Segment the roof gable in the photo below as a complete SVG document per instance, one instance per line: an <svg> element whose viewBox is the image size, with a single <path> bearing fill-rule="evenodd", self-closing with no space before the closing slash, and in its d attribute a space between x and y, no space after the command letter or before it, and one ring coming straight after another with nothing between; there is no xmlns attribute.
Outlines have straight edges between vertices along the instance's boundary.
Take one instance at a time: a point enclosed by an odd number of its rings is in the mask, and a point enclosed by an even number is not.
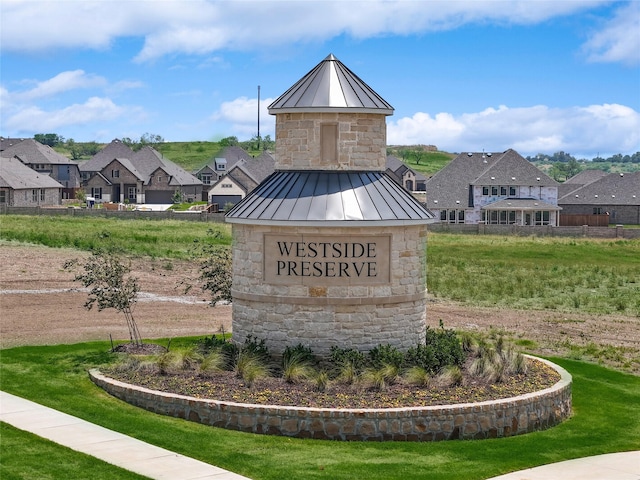
<svg viewBox="0 0 640 480"><path fill-rule="evenodd" d="M115 158L131 158L134 154L133 150L118 139L114 139L113 141L104 147L101 151L97 153L89 160L80 164L80 171L93 171L95 172L100 171L110 162Z"/></svg>
<svg viewBox="0 0 640 480"><path fill-rule="evenodd" d="M528 161L514 150L510 149L498 156L495 162L488 164L488 168L472 182L475 185L532 185L557 186L558 182L554 180Z"/></svg>

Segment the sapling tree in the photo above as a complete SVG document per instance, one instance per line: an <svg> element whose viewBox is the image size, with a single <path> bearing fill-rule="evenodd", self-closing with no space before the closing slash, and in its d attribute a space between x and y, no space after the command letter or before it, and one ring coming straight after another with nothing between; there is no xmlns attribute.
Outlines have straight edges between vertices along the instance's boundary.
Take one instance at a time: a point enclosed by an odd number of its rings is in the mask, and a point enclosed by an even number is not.
<svg viewBox="0 0 640 480"><path fill-rule="evenodd" d="M209 228L206 238L195 239L190 251L191 257L199 266L198 286L205 292L209 292L211 296L211 305L215 305L219 301L232 301L232 255L231 248L224 244L224 234L219 230ZM184 287L185 294L195 286L191 281L186 280L181 282Z"/></svg>
<svg viewBox="0 0 640 480"><path fill-rule="evenodd" d="M142 345L141 337L133 315L133 311L140 288L136 277L129 276L125 277L131 270L130 264L124 264L115 253L95 252L82 266L83 272L76 274L74 280L81 282L83 286L90 289L87 300L84 305L89 311L96 304L99 311L109 308L113 308L122 313L125 317L130 336L131 343L137 346ZM64 263L65 270L73 270L78 265L79 261L75 259Z"/></svg>
<svg viewBox="0 0 640 480"><path fill-rule="evenodd" d="M232 254L229 247L218 245L207 245L202 248L204 256L200 263L200 272L201 288L210 293L212 306L219 301L232 301L232 296L231 292L232 284Z"/></svg>

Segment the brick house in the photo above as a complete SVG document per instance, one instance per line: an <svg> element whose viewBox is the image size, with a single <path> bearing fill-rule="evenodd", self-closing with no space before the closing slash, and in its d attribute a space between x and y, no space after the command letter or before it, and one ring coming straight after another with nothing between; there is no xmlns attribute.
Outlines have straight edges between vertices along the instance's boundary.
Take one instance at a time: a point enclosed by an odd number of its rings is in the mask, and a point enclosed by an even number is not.
<svg viewBox="0 0 640 480"><path fill-rule="evenodd" d="M230 146L224 148L218 155L194 173L197 178L202 181L205 189L217 182L231 170L235 164L241 161L250 161L254 158L239 146Z"/></svg>
<svg viewBox="0 0 640 480"><path fill-rule="evenodd" d="M504 152L488 153L481 152L460 154L445 167L426 181L426 206L443 223L543 225L558 225L560 208L557 201L559 184L525 159L514 150L510 149Z"/></svg>
<svg viewBox="0 0 640 480"><path fill-rule="evenodd" d="M408 166L402 161L396 157L388 154L386 165L386 173L398 183L410 192L417 191L424 192L426 188L426 183L427 177L421 173L417 172Z"/></svg>
<svg viewBox="0 0 640 480"><path fill-rule="evenodd" d="M236 162L229 170L226 175L220 177L207 192L209 204L217 204L221 208L229 204L235 205L260 184L265 179L275 171L275 161L272 155L264 150L257 158L248 160L243 158Z"/></svg>
<svg viewBox="0 0 640 480"><path fill-rule="evenodd" d="M0 162L0 206L6 206L29 207L51 205L61 205L63 186L48 175L34 170L25 165L15 157L1 157Z"/></svg>
<svg viewBox="0 0 640 480"><path fill-rule="evenodd" d="M3 150L2 155L5 157L14 157L28 167L43 175L47 175L63 186L62 195L64 199L75 198L76 191L80 188L81 180L78 164L61 154L57 152L50 147L42 144L32 139L25 139L25 140L14 142Z"/></svg>
<svg viewBox="0 0 640 480"><path fill-rule="evenodd" d="M148 146L134 153L131 149L118 140L114 140L109 145L81 167L86 179L83 184L89 195L95 198L97 202L136 203L171 204L177 191L186 202L200 200L202 193L202 182L194 176L161 155L158 151ZM127 157L109 157L120 152Z"/></svg>
<svg viewBox="0 0 640 480"><path fill-rule="evenodd" d="M562 196L558 200L558 205L562 207L563 214L580 215L609 215L609 223L616 224L640 224L640 171L629 173L615 173L609 174L596 170L586 170L566 181L561 187Z"/></svg>

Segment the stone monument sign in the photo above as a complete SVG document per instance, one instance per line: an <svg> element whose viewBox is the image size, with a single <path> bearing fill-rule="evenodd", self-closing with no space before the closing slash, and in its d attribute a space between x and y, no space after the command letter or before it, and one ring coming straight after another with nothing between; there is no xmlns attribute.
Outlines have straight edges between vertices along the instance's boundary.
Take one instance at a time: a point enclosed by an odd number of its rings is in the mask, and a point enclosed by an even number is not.
<svg viewBox="0 0 640 480"><path fill-rule="evenodd" d="M225 216L233 230L233 341L242 343L249 334L264 340L272 352L281 353L286 347L301 344L311 347L316 354L327 355L333 345L365 351L387 342L403 350L424 341L426 324L426 226L433 218L412 195L386 175L386 116L393 114L393 108L333 55L329 55L269 106L269 113L276 116L276 171Z"/></svg>

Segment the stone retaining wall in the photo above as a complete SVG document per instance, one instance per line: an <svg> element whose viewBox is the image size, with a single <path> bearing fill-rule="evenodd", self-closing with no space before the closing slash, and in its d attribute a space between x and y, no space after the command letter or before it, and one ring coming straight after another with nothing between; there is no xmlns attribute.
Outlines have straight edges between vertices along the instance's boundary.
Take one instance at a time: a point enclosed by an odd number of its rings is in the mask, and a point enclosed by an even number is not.
<svg viewBox="0 0 640 480"><path fill-rule="evenodd" d="M561 376L561 380L551 387L541 391L502 400L442 406L378 409L331 409L243 404L190 397L155 391L107 378L95 370L88 372L92 381L112 395L129 403L153 412L222 428L254 433L320 439L366 441L433 441L459 439L479 439L512 436L552 427L571 416L571 375L560 367L544 360L536 359L551 365Z"/></svg>

